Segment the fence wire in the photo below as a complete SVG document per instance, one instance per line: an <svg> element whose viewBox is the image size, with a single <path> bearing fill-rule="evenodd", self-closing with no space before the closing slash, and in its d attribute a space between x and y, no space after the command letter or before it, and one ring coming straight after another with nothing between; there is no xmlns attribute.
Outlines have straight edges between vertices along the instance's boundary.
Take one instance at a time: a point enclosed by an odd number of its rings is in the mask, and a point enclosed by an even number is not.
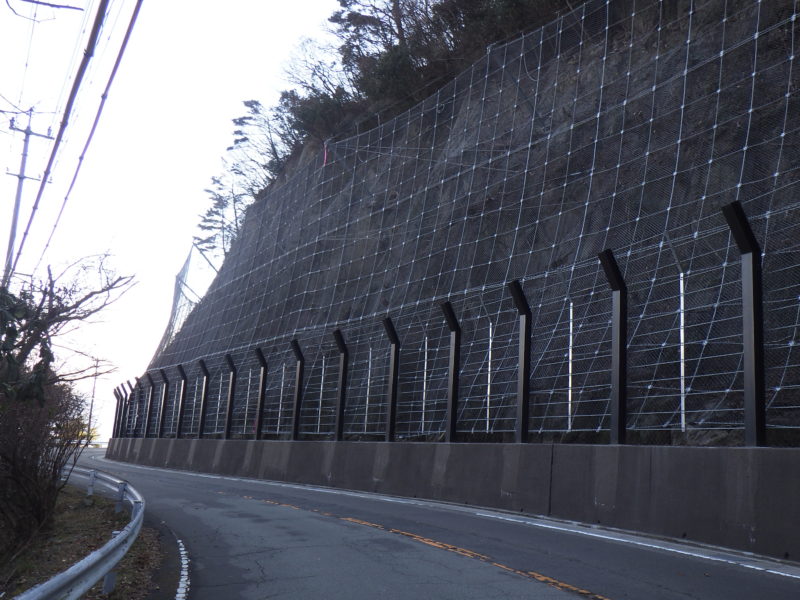
<svg viewBox="0 0 800 600"><path fill-rule="evenodd" d="M449 335L438 303L450 299L463 329L458 431L472 439L504 440L514 431L518 324L505 284L520 279L533 312L530 430L545 440L599 440L610 425L611 295L596 254L613 248L629 289L628 430L641 442L718 444L740 442L743 420L741 271L738 251L719 209L734 200L742 203L763 251L767 418L772 442L796 444L800 430L800 360L795 342L800 321L800 176L796 1L706 0L683 2L593 0L522 38L488 49L485 57L418 106L376 128L327 142L326 148L264 191L248 212L243 229L211 287L149 365L150 374L164 368L172 380L165 433L176 434L177 364L188 370L182 435L197 436L202 379L195 363L204 358L209 370L205 435L222 435L229 377L224 356L230 353L236 365L232 436L255 435L259 369L253 350L260 347L268 363L262 435L284 437L291 431L296 362L289 343L297 338L306 359L300 432L305 437L331 437L334 431L339 358L331 331L341 328L351 356L344 430L351 440L383 435L386 420L389 344L379 321L390 314L401 338L397 430L401 439L438 439L444 430ZM149 385L142 380L132 396L124 431L142 436Z"/></svg>

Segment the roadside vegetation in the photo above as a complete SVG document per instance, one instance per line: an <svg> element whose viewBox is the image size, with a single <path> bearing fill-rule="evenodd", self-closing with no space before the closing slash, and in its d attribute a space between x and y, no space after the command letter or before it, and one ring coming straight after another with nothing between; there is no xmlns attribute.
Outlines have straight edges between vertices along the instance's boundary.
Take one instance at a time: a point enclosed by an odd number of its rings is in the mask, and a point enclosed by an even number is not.
<svg viewBox="0 0 800 600"><path fill-rule="evenodd" d="M0 566L0 588L14 578L16 560L32 545L51 534L57 501L65 483L62 477L77 460L82 450L91 440L85 399L74 387L76 381L109 372L109 367L87 356L86 368L65 369L57 359L58 339L78 326L84 326L131 284L131 278L117 275L107 269L103 258L83 260L57 276L48 271L45 279L15 280L14 290L0 286Z"/></svg>
<svg viewBox="0 0 800 600"><path fill-rule="evenodd" d="M109 541L111 532L122 529L131 519L127 509L119 513L114 513L114 502L98 496L87 498L85 490L67 486L58 497L47 536L39 536L21 552L13 563L3 565L0 569L0 597L11 597L47 580L80 560ZM155 530L143 527L135 543L114 570L116 574L116 586L110 595L102 594L102 580L84 597L88 600L106 598L110 600L138 600L146 597L154 587L152 576L161 563L162 556L158 534Z"/></svg>

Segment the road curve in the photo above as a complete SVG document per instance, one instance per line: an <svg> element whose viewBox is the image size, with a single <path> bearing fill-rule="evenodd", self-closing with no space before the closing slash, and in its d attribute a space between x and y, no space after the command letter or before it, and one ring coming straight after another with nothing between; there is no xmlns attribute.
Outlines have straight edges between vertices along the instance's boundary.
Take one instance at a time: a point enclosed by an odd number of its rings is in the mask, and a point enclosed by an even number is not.
<svg viewBox="0 0 800 600"><path fill-rule="evenodd" d="M724 551L498 511L357 492L152 468L106 460L102 451L87 451L82 464L107 471L130 481L146 498L148 514L166 523L186 545L191 561L191 600L287 598L365 599L426 598L458 599L533 598L537 600L587 598L615 600L631 599L776 600L800 598L800 567Z"/></svg>

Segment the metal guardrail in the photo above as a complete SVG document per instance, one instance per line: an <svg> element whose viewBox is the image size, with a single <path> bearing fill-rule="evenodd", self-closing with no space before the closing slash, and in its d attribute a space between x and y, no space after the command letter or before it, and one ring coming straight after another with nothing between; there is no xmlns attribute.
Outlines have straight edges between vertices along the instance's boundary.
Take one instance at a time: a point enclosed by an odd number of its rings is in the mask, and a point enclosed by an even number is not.
<svg viewBox="0 0 800 600"><path fill-rule="evenodd" d="M131 521L120 531L112 532L112 539L102 547L94 551L71 567L46 582L38 585L15 597L15 600L69 600L78 599L96 584L101 578L105 577L103 592L108 593L113 590L115 579L112 569L125 555L138 536L143 521L145 502L140 493L123 480L99 471L75 466L70 476L86 477L89 481L86 495L93 495L95 485L101 485L115 492L117 501L116 511L120 512L125 501L131 505Z"/></svg>

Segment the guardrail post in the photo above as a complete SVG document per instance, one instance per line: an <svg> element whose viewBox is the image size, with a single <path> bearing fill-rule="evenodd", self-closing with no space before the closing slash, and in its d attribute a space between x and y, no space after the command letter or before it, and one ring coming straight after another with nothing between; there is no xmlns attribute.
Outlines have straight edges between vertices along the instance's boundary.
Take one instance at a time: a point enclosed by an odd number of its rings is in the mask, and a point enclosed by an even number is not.
<svg viewBox="0 0 800 600"><path fill-rule="evenodd" d="M227 399L226 417L224 431L223 439L230 439L235 396L236 377L237 371L231 355L226 353L225 358L228 367L229 381Z"/></svg>
<svg viewBox="0 0 800 600"><path fill-rule="evenodd" d="M255 439L258 440L262 439L262 430L266 396L266 389L268 369L268 364L264 355L260 348L255 348L255 353L260 366L258 393L257 409L255 423Z"/></svg>
<svg viewBox="0 0 800 600"><path fill-rule="evenodd" d="M122 509L126 491L127 491L127 482L121 480L118 484L117 496L115 506L115 513L119 513Z"/></svg>
<svg viewBox="0 0 800 600"><path fill-rule="evenodd" d="M515 443L524 443L528 441L529 427L530 368L531 336L531 311L522 287L518 280L514 280L508 283L508 287L519 315L518 377L517 382L517 414L515 436Z"/></svg>
<svg viewBox="0 0 800 600"><path fill-rule="evenodd" d="M116 571L112 569L103 577L102 593L106 595L111 593L114 590L116 582ZM117 530L113 530L111 534L112 539L116 538L121 532Z"/></svg>
<svg viewBox="0 0 800 600"><path fill-rule="evenodd" d="M208 391L208 386L210 374L204 360L200 358L198 364L203 376L201 391L200 406L200 411L198 429L198 438L202 438L204 433L206 418L207 401Z"/></svg>
<svg viewBox="0 0 800 600"><path fill-rule="evenodd" d="M94 486L96 479L97 474L96 470L91 470L90 472L88 485L87 488L87 497L93 496L94 492Z"/></svg>
<svg viewBox="0 0 800 600"><path fill-rule="evenodd" d="M388 401L385 432L385 441L391 442L396 440L397 403L399 372L399 362L400 340L392 321L388 315L382 322L386 333L390 343L390 352L387 397Z"/></svg>
<svg viewBox="0 0 800 600"><path fill-rule="evenodd" d="M627 392L627 289L624 279L611 249L604 249L598 256L612 291L612 357L611 406L610 440L611 444L626 444Z"/></svg>
<svg viewBox="0 0 800 600"><path fill-rule="evenodd" d="M177 367L180 379L180 387L178 400L177 421L175 429L175 439L180 438L182 433L182 427L185 411L185 402L187 391L187 376L183 367L180 363Z"/></svg>
<svg viewBox="0 0 800 600"><path fill-rule="evenodd" d="M297 339L291 341L291 346L296 358L296 372L294 393L293 406L292 429L291 440L299 440L300 423L302 405L303 387L304 357Z"/></svg>
<svg viewBox="0 0 800 600"><path fill-rule="evenodd" d="M745 446L763 446L766 442L765 376L764 357L763 290L761 249L741 205L738 200L721 208L741 255L742 291L743 353Z"/></svg>
<svg viewBox="0 0 800 600"><path fill-rule="evenodd" d="M461 329L450 302L446 300L441 306L450 334L450 344L448 378L446 421L445 442L456 442L457 430L458 404L460 360Z"/></svg>
<svg viewBox="0 0 800 600"><path fill-rule="evenodd" d="M145 422L144 429L142 437L147 438L149 433L152 406L152 402L155 385L154 379L152 377L150 373L146 373L146 376L149 382L149 390L147 396L146 405Z"/></svg>
<svg viewBox="0 0 800 600"><path fill-rule="evenodd" d="M157 432L157 438L162 438L166 411L166 402L169 391L169 381L165 369L160 369L159 371L163 380L160 405L160 409Z"/></svg>

